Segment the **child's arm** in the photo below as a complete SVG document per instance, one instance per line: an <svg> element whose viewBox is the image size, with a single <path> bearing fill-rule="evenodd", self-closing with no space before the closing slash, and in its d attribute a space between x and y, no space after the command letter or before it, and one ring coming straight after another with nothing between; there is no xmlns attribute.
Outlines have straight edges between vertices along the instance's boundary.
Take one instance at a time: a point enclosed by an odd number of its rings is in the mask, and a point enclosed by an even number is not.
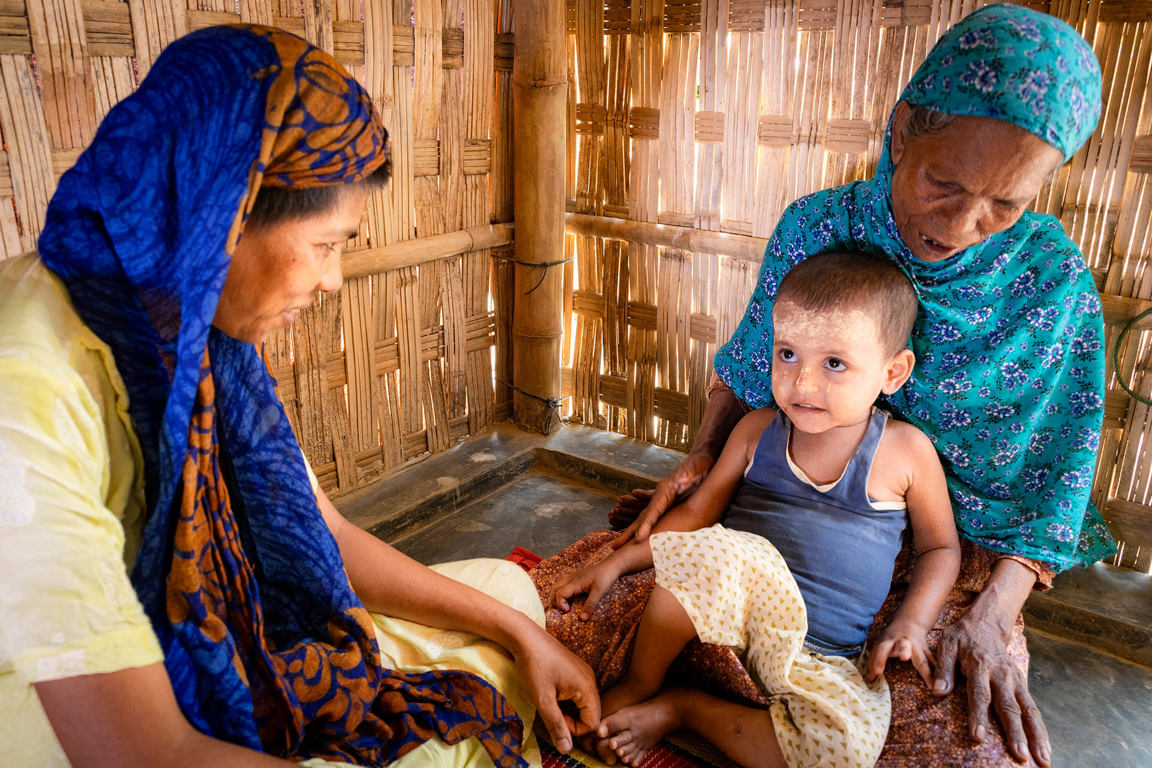
<svg viewBox="0 0 1152 768"><path fill-rule="evenodd" d="M958 575L960 560L960 547L944 473L937 455L928 437L910 425L894 423L889 427L898 425L901 451L910 461L910 481L905 494L916 556L907 593L895 616L870 653L867 664L867 678L874 681L883 671L888 659L895 658L911 662L928 686L932 686L931 657L926 644L926 634L936 622L940 611Z"/></svg>
<svg viewBox="0 0 1152 768"><path fill-rule="evenodd" d="M761 435L776 413L771 409L758 409L743 417L729 438L719 459L698 490L683 503L665 514L652 531L690 531L713 525L722 518L750 460ZM565 612L571 610L570 598L587 592L581 619L587 619L602 597L620 576L645 569L653 565L649 542L646 538L641 541L633 540L616 550L606 559L559 580L553 587L552 605Z"/></svg>

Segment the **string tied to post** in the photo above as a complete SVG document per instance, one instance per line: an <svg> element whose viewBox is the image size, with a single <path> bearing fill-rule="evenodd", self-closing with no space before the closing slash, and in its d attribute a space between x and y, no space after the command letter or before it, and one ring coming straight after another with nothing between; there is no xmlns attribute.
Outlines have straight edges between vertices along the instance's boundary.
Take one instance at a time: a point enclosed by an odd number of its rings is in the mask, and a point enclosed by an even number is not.
<svg viewBox="0 0 1152 768"><path fill-rule="evenodd" d="M567 426L568 422L561 415L559 410L562 403L566 400L570 399L570 396L565 396L554 398L550 398L538 395L524 390L497 377L496 381L500 384L526 397L542 402L548 407L552 414L562 426Z"/></svg>
<svg viewBox="0 0 1152 768"><path fill-rule="evenodd" d="M547 274L547 269L574 261L576 257L570 257L559 260L544 262L530 262L518 259L513 256L507 256L499 254L492 254L496 258L516 264L528 267L541 269L540 277L536 284L530 289L526 291L523 295L529 295L539 288Z"/></svg>

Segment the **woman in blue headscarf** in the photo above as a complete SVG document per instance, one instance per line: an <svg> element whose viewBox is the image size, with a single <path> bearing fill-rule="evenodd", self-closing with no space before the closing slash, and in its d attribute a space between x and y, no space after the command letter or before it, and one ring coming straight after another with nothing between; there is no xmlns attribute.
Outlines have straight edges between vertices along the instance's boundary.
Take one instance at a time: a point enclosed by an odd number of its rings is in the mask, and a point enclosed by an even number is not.
<svg viewBox="0 0 1152 768"><path fill-rule="evenodd" d="M1056 219L1026 210L1052 172L1078 150L1095 128L1101 109L1100 68L1089 45L1068 24L1038 12L1006 4L980 8L944 35L917 70L891 115L885 145L873 178L806 196L786 209L767 247L756 289L736 333L715 357L715 374L700 431L688 456L653 492L636 492L614 510L617 522L645 509L618 541L645 537L662 512L695 489L708 472L734 425L748 409L771 405L772 305L779 281L792 265L817 252L860 250L888 254L907 272L917 289L922 307L911 342L917 371L886 406L930 435L944 462L965 556L960 580L931 638L937 645L934 690L929 691L906 664L888 668L893 699L893 728L879 765L996 765L1031 759L1048 766L1051 752L1044 724L1027 690L1027 656L1019 612L1031 589L1049 587L1054 571L1095 562L1113 552L1113 541L1088 497L1103 414L1103 332L1099 297L1083 259ZM719 745L741 717L741 706L682 693L659 701L667 716L698 724L706 711L714 718L705 734ZM574 649L588 636L572 613L550 629ZM883 627L903 587L899 563L896 585L876 624ZM588 657L604 676L605 664L592 652Z"/></svg>
<svg viewBox="0 0 1152 768"><path fill-rule="evenodd" d="M0 634L0 764L26 766L182 765L385 764L408 756L410 764L525 766L536 708L562 750L571 740L557 701L571 699L589 724L598 720L598 701L588 669L544 632L531 583L511 564L461 566L452 571L483 587L469 588L410 560L339 516L305 463L257 346L323 292L340 288L342 244L357 233L370 187L388 181L388 138L366 92L333 58L291 34L263 26L203 29L167 47L135 94L112 109L86 152L59 182L36 253L0 264L0 567L4 629ZM476 634L493 643L411 623Z"/></svg>

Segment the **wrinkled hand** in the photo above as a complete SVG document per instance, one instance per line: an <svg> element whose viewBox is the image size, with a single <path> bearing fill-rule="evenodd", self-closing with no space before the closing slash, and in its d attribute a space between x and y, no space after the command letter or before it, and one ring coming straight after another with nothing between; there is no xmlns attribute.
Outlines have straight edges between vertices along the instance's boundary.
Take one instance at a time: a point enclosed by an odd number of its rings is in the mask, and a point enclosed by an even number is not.
<svg viewBox="0 0 1152 768"><path fill-rule="evenodd" d="M618 548L633 540L644 541L655 524L665 512L688 497L697 489L714 465L715 460L710 454L694 453L688 455L670 474L660 480L653 491L634 490L631 495L620 497L616 506L609 515L610 521L623 520L624 511L632 509L638 510L635 518L612 543L613 548Z"/></svg>
<svg viewBox="0 0 1152 768"><path fill-rule="evenodd" d="M571 751L573 739L593 731L600 722L600 700L593 672L589 666L541 629L524 638L521 651L515 654L520 678L529 696L534 703L555 747L562 752ZM569 713L574 707L576 715L566 714L561 702L570 702Z"/></svg>
<svg viewBox="0 0 1152 768"><path fill-rule="evenodd" d="M994 708L1005 734L1005 744L1016 760L1026 761L1030 753L1038 764L1046 768L1050 765L1051 749L1046 726L1028 690L1027 680L1007 653L1008 636L990 621L980 621L969 613L953 626L946 629L938 647L934 693L942 697L953 690L957 665L967 678L970 736L977 742L983 741L990 726L989 711Z"/></svg>
<svg viewBox="0 0 1152 768"><path fill-rule="evenodd" d="M622 529L633 523L648 505L656 489L632 489L630 493L618 497L615 506L608 512L609 523L613 528Z"/></svg>
<svg viewBox="0 0 1152 768"><path fill-rule="evenodd" d="M610 560L605 560L586 567L557 581L553 586L552 595L552 605L563 612L569 612L572 608L571 598L581 594L587 594L580 615L581 620L588 620L601 599L620 576L618 569L614 567Z"/></svg>
<svg viewBox="0 0 1152 768"><path fill-rule="evenodd" d="M869 652L866 670L868 682L874 681L882 674L889 659L897 659L910 662L929 688L933 687L932 665L933 660L926 641L926 630L910 622L893 622L884 631L873 649Z"/></svg>

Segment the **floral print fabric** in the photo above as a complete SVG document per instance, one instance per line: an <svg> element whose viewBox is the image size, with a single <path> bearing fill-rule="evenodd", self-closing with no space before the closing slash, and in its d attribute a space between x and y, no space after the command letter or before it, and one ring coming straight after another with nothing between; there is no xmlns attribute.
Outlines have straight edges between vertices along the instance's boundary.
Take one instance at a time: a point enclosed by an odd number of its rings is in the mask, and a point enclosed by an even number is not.
<svg viewBox="0 0 1152 768"><path fill-rule="evenodd" d="M1067 161L1092 134L1101 113L1101 69L1091 48L1073 28L1050 15L1013 5L999 4L978 9L949 30L941 39L908 84L901 98L914 104L944 113L997 118L1019 125L1059 149Z"/></svg>
<svg viewBox="0 0 1152 768"><path fill-rule="evenodd" d="M918 361L912 377L888 402L897 414L930 435L942 456L960 535L989 549L1042 561L1056 570L1096 561L1114 552L1114 542L1089 497L1103 413L1104 341L1100 299L1082 256L1055 218L1027 211L1014 226L942 262L927 263L915 258L899 236L891 208L892 167L887 138L874 178L804 196L786 209L767 247L755 291L735 333L714 358L715 373L743 400L754 407L772 406L770 377L772 346L771 308L780 279L793 265L812 254L843 249L886 253L899 263L915 284L922 306L910 343ZM1001 103L999 116L1045 136L1057 132L1056 146L1069 155L1086 137L1100 112L1098 66L1095 89L1083 85L1085 69L1069 75L1061 70L1060 57L1093 56L1084 41L1062 22L1016 6L991 6L964 19L939 42L916 73L903 98L932 94L931 107L954 114L988 115L989 104ZM1020 87L1031 80L1020 69L1029 60L1035 72L1053 76L1052 93L1075 91L1095 101L1082 111L1044 97L1044 126L1031 116L1037 105L1035 93ZM996 72L981 82L998 84L995 100L959 77L977 57L975 41L994 41L1008 54L979 58ZM1030 50L1021 46L1039 34Z"/></svg>

